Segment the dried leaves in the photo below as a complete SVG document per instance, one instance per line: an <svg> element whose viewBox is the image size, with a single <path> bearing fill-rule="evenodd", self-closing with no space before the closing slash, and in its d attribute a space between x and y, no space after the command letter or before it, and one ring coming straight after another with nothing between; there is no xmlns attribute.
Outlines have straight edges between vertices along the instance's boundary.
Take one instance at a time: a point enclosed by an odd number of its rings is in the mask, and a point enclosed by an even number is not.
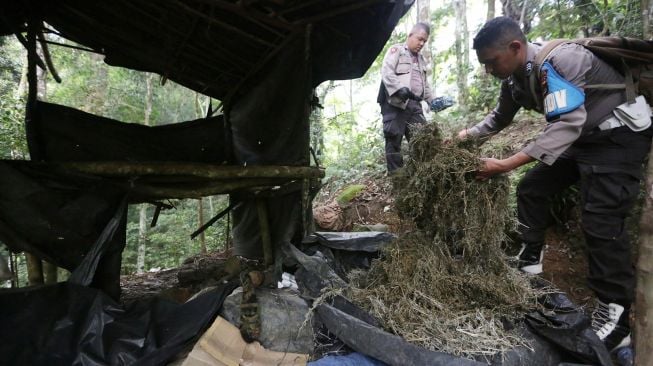
<svg viewBox="0 0 653 366"><path fill-rule="evenodd" d="M503 327L501 320L515 318L527 308L534 306L536 295L525 278L509 267L501 246L513 216L508 207L509 182L506 177L499 177L483 182L474 179L474 171L479 167L478 151L473 142L443 143L436 124L427 124L414 137L410 144L411 157L402 172L393 179L396 195L396 206L403 218L413 220L420 230L402 236L385 250L381 259L374 262L370 271L353 273L351 277L351 297L383 322L386 328L408 340L430 349L466 356L492 354L509 349L524 342Z"/></svg>

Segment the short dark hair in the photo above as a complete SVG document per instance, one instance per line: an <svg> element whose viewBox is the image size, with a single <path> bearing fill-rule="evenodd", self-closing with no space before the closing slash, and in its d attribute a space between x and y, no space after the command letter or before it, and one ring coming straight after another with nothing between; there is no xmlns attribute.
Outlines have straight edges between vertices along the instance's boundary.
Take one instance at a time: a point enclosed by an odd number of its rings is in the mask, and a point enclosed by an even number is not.
<svg viewBox="0 0 653 366"><path fill-rule="evenodd" d="M410 34L412 34L419 29L419 30L423 30L427 35L430 35L430 26L427 24L423 22L417 22L412 28L410 32Z"/></svg>
<svg viewBox="0 0 653 366"><path fill-rule="evenodd" d="M519 25L516 21L511 18L504 16L497 17L486 22L473 39L473 49L477 50L492 47L503 46L514 40L518 40L524 43L527 42L526 38Z"/></svg>

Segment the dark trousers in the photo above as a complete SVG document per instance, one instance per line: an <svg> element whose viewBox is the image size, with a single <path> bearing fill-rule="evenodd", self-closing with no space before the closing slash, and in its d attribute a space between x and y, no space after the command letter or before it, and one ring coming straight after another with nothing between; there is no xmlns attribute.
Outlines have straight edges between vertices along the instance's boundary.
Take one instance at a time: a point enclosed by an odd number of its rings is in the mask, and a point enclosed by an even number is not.
<svg viewBox="0 0 653 366"><path fill-rule="evenodd" d="M524 242L543 242L545 230L550 223L550 198L572 184L579 183L582 209L582 228L587 244L589 268L588 284L602 301L629 304L633 301L635 280L631 252L631 246L624 222L638 196L643 162L650 149L652 129L636 134L625 126L580 137L551 167L540 162L527 173L517 187L518 214L520 233Z"/></svg>
<svg viewBox="0 0 653 366"><path fill-rule="evenodd" d="M389 173L403 167L403 160L401 152L401 145L404 135L408 142L415 127L426 122L420 102L410 100L405 110L403 110L385 103L381 105L381 112L383 116L383 130L385 141L385 153L387 165L387 169Z"/></svg>

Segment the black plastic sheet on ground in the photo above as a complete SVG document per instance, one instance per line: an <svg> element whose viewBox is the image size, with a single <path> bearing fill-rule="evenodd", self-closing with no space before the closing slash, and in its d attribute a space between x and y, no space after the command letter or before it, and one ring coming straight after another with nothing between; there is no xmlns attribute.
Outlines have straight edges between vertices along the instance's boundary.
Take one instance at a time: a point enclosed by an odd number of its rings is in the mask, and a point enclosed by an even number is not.
<svg viewBox="0 0 653 366"><path fill-rule="evenodd" d="M235 286L225 285L184 304L179 304L156 298L121 306L99 290L68 283L16 290L3 290L0 294L0 340L0 360L7 365L164 365L185 349L192 346L212 322L220 309L225 298Z"/></svg>
<svg viewBox="0 0 653 366"><path fill-rule="evenodd" d="M327 303L319 305L317 309L319 321L336 337L352 349L363 354L373 357L390 365L447 365L451 366L488 364L500 366L549 366L558 365L565 357L569 358L551 343L529 330L523 322L511 325L530 343L530 349L525 347L517 347L502 353L478 357L476 361L462 358L442 352L431 351L407 342L400 337L382 330L378 320L343 297L336 296ZM344 278L339 276L336 269L343 265L337 262L338 256L325 255L331 248L352 254L371 243L381 248L385 240L392 240L390 236L378 237L376 233L330 233L326 235L315 236L304 241L310 254L303 253L291 244L287 245L286 249L288 256L295 259L300 266L295 274L297 282L303 295L309 298L317 298L325 287L338 288L346 286ZM569 304L560 301L561 296L549 298L549 302L558 308L568 308ZM318 239L321 246L319 251L311 247Z"/></svg>
<svg viewBox="0 0 653 366"><path fill-rule="evenodd" d="M317 232L307 238L302 242L309 243L318 242L327 247L340 250L351 251L377 252L386 245L396 238L396 235L385 232Z"/></svg>
<svg viewBox="0 0 653 366"><path fill-rule="evenodd" d="M526 321L533 331L561 349L563 353L571 358L569 361L578 361L594 365L609 366L613 364L609 354L604 345L598 337L592 330L590 326L590 319L580 311L560 313L553 313L535 312L527 315Z"/></svg>

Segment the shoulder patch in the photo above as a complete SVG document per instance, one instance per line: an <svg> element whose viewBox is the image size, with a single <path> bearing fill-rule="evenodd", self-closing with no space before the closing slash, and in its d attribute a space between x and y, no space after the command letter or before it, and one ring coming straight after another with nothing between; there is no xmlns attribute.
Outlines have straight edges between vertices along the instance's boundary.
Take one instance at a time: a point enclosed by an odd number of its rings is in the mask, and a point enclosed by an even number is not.
<svg viewBox="0 0 653 366"><path fill-rule="evenodd" d="M542 66L543 83L547 83L543 85L544 103L544 110L547 121L550 121L558 117L562 114L570 112L584 104L585 100L585 95L583 91L575 85L565 79L546 61Z"/></svg>

